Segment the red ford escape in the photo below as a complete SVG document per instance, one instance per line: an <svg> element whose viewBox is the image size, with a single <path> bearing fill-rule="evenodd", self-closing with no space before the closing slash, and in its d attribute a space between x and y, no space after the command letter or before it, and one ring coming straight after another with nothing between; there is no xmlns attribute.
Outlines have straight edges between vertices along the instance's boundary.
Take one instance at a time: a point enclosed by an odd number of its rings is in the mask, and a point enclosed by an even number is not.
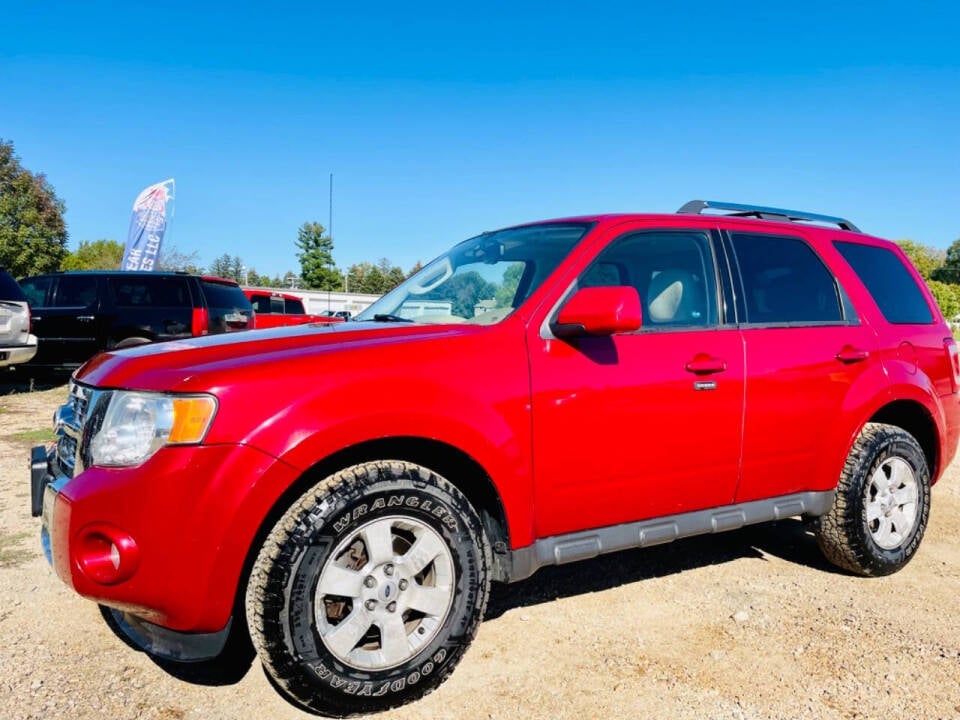
<svg viewBox="0 0 960 720"><path fill-rule="evenodd" d="M694 200L674 215L604 215L549 221L488 232L460 243L348 323L292 327L188 339L99 354L76 372L56 420L57 444L32 451L32 512L42 516L42 543L59 578L102 606L129 640L157 656L192 662L219 656L231 633L248 633L276 687L297 705L320 714L345 715L386 709L423 696L450 674L478 630L491 583L521 580L543 566L794 516L810 518L825 557L852 573L873 577L895 572L916 554L927 523L933 485L953 457L958 443L958 348L931 295L897 245L863 234L847 219L769 208Z"/></svg>

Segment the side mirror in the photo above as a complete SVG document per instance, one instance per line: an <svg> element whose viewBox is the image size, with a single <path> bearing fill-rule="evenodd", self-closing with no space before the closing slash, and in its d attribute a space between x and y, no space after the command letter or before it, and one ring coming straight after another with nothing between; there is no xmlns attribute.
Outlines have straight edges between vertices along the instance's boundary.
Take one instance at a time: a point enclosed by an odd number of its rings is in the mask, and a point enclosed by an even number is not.
<svg viewBox="0 0 960 720"><path fill-rule="evenodd" d="M635 331L640 329L642 322L641 307L637 291L634 287L618 286L591 287L578 290L562 307L556 319L551 325L551 330L557 337L604 336Z"/></svg>

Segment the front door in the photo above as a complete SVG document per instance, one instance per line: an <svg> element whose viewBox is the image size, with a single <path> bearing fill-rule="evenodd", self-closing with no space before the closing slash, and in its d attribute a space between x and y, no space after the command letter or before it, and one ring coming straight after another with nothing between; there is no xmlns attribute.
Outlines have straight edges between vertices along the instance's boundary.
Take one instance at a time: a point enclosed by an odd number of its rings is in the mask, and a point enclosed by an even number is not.
<svg viewBox="0 0 960 720"><path fill-rule="evenodd" d="M709 233L701 230L655 230L624 227L577 279L577 286L624 285L635 287L640 297L644 324L638 332L604 337L560 340L537 328L530 335L533 415L533 443L536 498L536 536L543 537L728 504L733 501L738 475L743 414L744 372L742 337L734 325L726 325L718 288L714 246Z"/></svg>

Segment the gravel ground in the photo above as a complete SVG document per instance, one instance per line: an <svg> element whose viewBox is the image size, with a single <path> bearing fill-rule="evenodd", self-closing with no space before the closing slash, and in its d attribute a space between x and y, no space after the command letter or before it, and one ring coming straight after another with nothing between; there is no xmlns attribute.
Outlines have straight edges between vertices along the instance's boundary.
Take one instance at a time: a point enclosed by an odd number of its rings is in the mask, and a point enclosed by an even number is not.
<svg viewBox="0 0 960 720"><path fill-rule="evenodd" d="M931 520L922 548L908 568L886 579L859 579L837 572L821 558L814 541L798 521L787 521L541 571L521 584L495 587L487 617L473 646L449 681L424 700L388 714L396 718L609 718L614 717L711 718L960 718L960 466L954 464L934 490ZM47 566L38 544L38 521L30 517L27 461L29 446L43 441L53 409L64 400L64 387L30 393L0 385L9 393L0 397L0 717L12 720L31 718L144 718L169 720L209 718L305 718L273 691L257 661L220 683L163 668L119 640L104 623L96 606L67 590Z"/></svg>

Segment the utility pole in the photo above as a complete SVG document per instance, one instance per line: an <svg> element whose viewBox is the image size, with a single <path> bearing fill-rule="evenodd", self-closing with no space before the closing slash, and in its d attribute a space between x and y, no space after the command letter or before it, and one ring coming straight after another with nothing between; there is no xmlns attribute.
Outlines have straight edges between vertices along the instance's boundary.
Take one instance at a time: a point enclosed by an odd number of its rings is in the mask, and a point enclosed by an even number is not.
<svg viewBox="0 0 960 720"><path fill-rule="evenodd" d="M329 176L329 212L328 233L332 245L333 239L333 173L331 172ZM330 311L331 301L329 284L327 289L328 311Z"/></svg>

